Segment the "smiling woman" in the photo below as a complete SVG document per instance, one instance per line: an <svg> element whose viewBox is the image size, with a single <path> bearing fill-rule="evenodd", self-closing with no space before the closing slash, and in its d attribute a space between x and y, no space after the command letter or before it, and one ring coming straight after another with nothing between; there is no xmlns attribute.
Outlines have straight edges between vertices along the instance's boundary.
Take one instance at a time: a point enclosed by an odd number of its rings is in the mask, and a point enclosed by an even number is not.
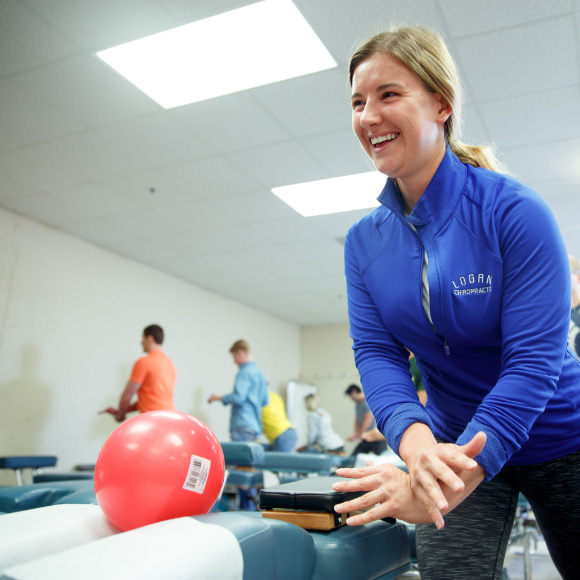
<svg viewBox="0 0 580 580"><path fill-rule="evenodd" d="M577 577L574 546L580 542L580 396L580 367L566 346L570 315L570 275L563 240L551 211L536 192L507 174L489 147L470 146L459 142L460 100L458 72L441 36L425 28L401 28L374 36L353 54L350 68L353 131L377 169L390 177L379 197L380 206L351 227L344 244L350 326L356 362L367 401L390 446L405 460L409 474L377 466L339 471L349 479L335 485L338 490L367 490L367 494L336 508L341 513L376 506L347 520L351 526L390 516L419 524L417 531L418 561L422 579L457 578L499 578L520 492L529 500L555 563L563 579ZM428 394L427 408L421 405L409 372L408 349L414 353Z"/></svg>

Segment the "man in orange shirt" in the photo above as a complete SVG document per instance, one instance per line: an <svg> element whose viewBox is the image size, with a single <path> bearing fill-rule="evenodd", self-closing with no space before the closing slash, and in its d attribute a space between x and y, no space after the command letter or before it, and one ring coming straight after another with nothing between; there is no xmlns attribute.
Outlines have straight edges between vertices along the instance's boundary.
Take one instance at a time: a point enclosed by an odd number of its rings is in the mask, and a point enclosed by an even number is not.
<svg viewBox="0 0 580 580"><path fill-rule="evenodd" d="M124 421L127 413L136 411L143 412L158 410L175 410L173 399L173 394L176 377L176 371L172 362L163 351L162 346L164 335L163 329L157 325L151 325L144 329L141 344L146 355L138 359L134 366L129 380L121 396L118 409L110 407L100 412L112 414L118 422ZM131 402L135 394L137 394L137 402Z"/></svg>

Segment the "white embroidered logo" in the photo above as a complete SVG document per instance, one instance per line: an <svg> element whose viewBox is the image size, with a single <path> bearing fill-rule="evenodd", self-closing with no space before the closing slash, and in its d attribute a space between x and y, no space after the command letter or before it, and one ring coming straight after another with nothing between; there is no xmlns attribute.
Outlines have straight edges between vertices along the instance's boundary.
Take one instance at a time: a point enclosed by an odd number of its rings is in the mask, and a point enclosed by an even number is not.
<svg viewBox="0 0 580 580"><path fill-rule="evenodd" d="M454 289L454 294L458 296L463 295L471 295L488 293L492 291L492 275L480 273L478 274L471 274L459 277L458 281L452 280L452 282Z"/></svg>

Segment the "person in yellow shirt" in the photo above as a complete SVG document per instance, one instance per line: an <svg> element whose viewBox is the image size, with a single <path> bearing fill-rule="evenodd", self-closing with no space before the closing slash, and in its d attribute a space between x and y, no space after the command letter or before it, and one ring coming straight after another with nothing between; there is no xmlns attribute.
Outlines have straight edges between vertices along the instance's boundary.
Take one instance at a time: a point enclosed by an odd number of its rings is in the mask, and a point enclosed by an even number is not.
<svg viewBox="0 0 580 580"><path fill-rule="evenodd" d="M288 420L283 399L276 393L270 390L269 393L269 403L262 408L262 414L263 432L270 442L268 450L286 452L292 452L297 444L297 433L293 426Z"/></svg>

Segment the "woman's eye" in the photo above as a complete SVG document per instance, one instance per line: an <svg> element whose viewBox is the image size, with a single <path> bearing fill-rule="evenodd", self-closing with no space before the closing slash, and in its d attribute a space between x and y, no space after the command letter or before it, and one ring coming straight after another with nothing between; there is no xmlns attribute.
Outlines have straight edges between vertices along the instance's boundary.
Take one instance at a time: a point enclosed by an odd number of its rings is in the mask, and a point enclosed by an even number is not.
<svg viewBox="0 0 580 580"><path fill-rule="evenodd" d="M360 100L354 100L356 101L352 101L352 108L355 109L356 109L363 105L363 102Z"/></svg>
<svg viewBox="0 0 580 580"><path fill-rule="evenodd" d="M396 93L391 92L387 92L383 94L383 99L385 99L391 97L396 96Z"/></svg>

